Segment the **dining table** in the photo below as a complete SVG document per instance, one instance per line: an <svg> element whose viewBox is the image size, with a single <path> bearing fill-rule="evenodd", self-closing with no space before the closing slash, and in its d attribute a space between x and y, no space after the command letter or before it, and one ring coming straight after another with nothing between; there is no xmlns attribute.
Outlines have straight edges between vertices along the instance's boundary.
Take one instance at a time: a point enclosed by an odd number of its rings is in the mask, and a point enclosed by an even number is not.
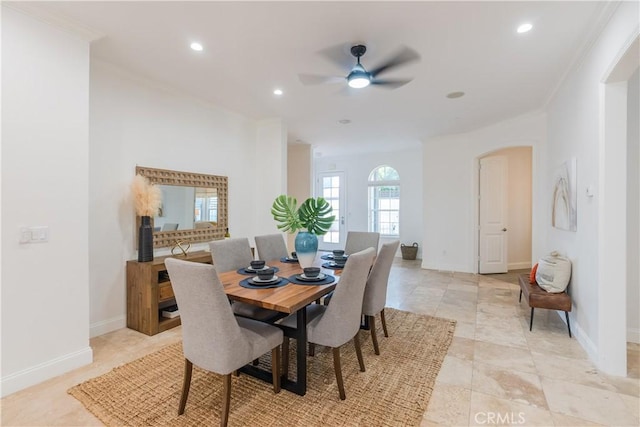
<svg viewBox="0 0 640 427"><path fill-rule="evenodd" d="M277 268L276 275L288 282L272 287L246 286L247 278L251 278L251 274L243 269L218 273L226 294L232 300L279 312L280 316L275 317L276 321L286 316L296 314L296 328L289 328L276 322L272 324L281 328L286 336L296 340L296 370L295 379L290 379L283 375L281 379L281 386L285 389L300 395L305 395L307 387L306 351L307 347L307 311L305 307L311 304L319 302L321 298L334 290L339 280L339 274L342 268L326 268L327 264L318 254L313 266L321 266L321 273L328 279L321 282L304 281L296 280L295 277L302 274L303 270L297 261L287 258L283 258L275 260L265 260L267 266ZM241 371L268 382L272 381L271 372L252 365L246 365ZM303 284L291 283L290 278Z"/></svg>

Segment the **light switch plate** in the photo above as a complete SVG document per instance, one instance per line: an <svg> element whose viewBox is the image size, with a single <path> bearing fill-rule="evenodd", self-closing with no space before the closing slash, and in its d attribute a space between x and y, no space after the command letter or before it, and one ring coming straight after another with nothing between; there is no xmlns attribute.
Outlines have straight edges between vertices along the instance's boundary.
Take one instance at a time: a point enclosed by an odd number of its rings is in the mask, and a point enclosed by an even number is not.
<svg viewBox="0 0 640 427"><path fill-rule="evenodd" d="M20 237L19 241L21 244L32 243L44 243L49 241L49 226L34 226L32 227L20 227Z"/></svg>

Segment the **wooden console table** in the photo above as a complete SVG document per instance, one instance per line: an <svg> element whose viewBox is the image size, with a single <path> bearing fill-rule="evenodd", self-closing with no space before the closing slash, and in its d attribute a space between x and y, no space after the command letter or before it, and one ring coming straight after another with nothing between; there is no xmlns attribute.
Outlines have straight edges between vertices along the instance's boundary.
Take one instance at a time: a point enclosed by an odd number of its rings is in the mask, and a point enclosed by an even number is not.
<svg viewBox="0 0 640 427"><path fill-rule="evenodd" d="M162 309L175 304L175 298L164 262L165 259L174 256L160 256L149 262L139 262L135 260L129 260L126 265L127 287L127 327L151 336L179 325L181 321L179 316L172 318L162 318L161 313ZM211 252L201 251L196 251L183 256L175 256L174 258L195 262L207 263L212 264Z"/></svg>

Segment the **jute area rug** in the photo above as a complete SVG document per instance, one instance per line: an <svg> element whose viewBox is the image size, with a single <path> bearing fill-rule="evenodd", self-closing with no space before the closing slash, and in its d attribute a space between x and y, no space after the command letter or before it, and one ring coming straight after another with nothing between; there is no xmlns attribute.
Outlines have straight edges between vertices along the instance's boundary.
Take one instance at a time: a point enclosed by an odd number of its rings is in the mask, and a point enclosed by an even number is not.
<svg viewBox="0 0 640 427"><path fill-rule="evenodd" d="M436 378L453 337L455 321L386 308L385 312L390 337L384 337L379 325L378 338L382 355L375 356L369 331L359 331L366 371L360 373L353 343L348 343L341 347L342 369L347 399L340 401L335 378L331 349L317 346L314 357L308 357L308 390L304 397L284 390L275 395L270 384L244 374L232 377L232 391L229 426L400 426L419 425L430 398ZM222 388L221 376L194 367L191 388L184 415L178 417L177 410L180 397L184 363L181 342L116 368L108 373L75 386L68 391L107 426L181 426L218 425ZM269 355L261 358L261 365L269 369ZM295 343L292 339L290 362L295 361Z"/></svg>

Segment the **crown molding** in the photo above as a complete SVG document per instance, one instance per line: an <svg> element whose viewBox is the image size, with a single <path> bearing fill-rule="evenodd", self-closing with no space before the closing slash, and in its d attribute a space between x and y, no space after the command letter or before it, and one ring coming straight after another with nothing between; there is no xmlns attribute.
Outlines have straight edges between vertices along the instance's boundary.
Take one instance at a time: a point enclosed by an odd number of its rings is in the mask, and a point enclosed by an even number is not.
<svg viewBox="0 0 640 427"><path fill-rule="evenodd" d="M77 21L59 14L52 12L41 6L35 5L26 1L2 1L2 6L7 7L24 14L64 30L78 36L84 40L91 42L99 40L107 35Z"/></svg>
<svg viewBox="0 0 640 427"><path fill-rule="evenodd" d="M543 109L546 110L568 78L572 74L581 67L589 53L616 11L620 5L621 1L616 0L600 3L597 10L588 26L590 30L583 38L583 43L580 45L566 70L550 92L543 104Z"/></svg>

